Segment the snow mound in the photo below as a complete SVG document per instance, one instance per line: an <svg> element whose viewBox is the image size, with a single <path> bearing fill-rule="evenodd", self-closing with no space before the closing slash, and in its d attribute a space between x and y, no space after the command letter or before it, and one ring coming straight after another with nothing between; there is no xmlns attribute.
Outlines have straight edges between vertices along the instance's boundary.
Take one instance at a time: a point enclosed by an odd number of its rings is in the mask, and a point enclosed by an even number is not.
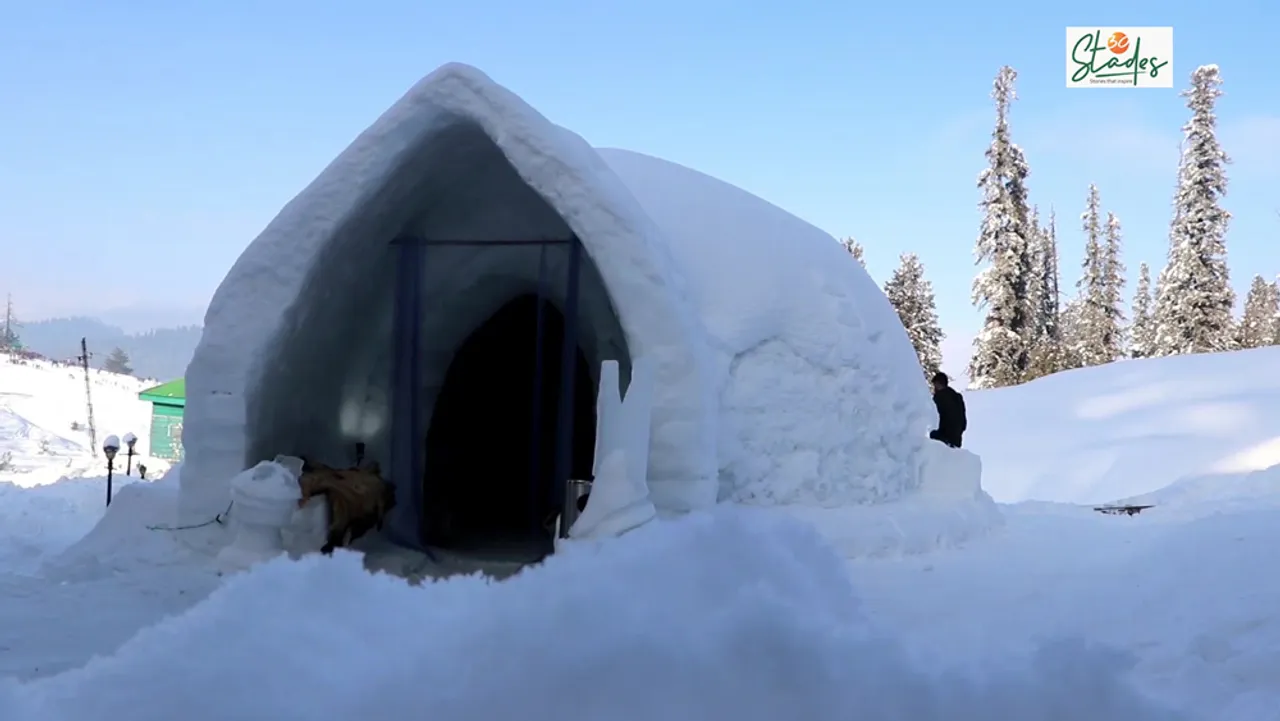
<svg viewBox="0 0 1280 721"><path fill-rule="evenodd" d="M1235 492L1229 479L1280 464L1280 361L1280 346L1235 352L1133 360L1060 373L1016 387L966 393L970 422L965 444L984 457L983 487L999 502L1034 500L1094 504L1147 494L1186 478L1225 476L1220 488L1227 496ZM1200 483L1207 493L1212 484Z"/></svg>
<svg viewBox="0 0 1280 721"><path fill-rule="evenodd" d="M1276 718L1280 695L1274 672L1280 662L1280 583L1267 570L1280 540L1280 508L1232 508L1199 518L1161 507L1132 517L1105 516L1083 506L1029 502L1005 507L1006 530L958 551L913 557L892 562L858 561L850 563L853 582L862 591L863 613L894 631L914 657L940 668L1034 654L1040 638L1079 638L1120 648L1132 654L1135 662L1127 678L1143 693L1205 721L1253 721ZM1088 719L1094 716L1065 714L1062 719Z"/></svg>
<svg viewBox="0 0 1280 721"><path fill-rule="evenodd" d="M9 483L0 483L0 569L14 573L28 573L34 571L44 559L63 550L81 538L102 518L105 507L105 478L73 478L31 487L24 487Z"/></svg>
<svg viewBox="0 0 1280 721"><path fill-rule="evenodd" d="M774 513L721 510L648 525L608 545L575 547L500 584L472 576L414 587L386 575L369 575L352 552L271 562L235 577L190 611L141 632L115 654L53 677L22 683L0 681L0 717L22 721L289 719L400 719L541 721L674 719L932 721L1091 719L1098 721L1176 720L1127 688L1123 676L1130 661L1113 652L1068 642L1046 645L1028 661L935 673L917 669L895 641L877 633L862 617L842 561L808 528Z"/></svg>
<svg viewBox="0 0 1280 721"><path fill-rule="evenodd" d="M1160 506L1159 514L1171 509L1203 513L1207 511L1222 513L1233 507L1244 509L1252 507L1280 505L1280 463L1269 468L1245 473L1229 474L1204 474L1184 477L1156 491L1124 499L1120 503L1138 505L1142 504Z"/></svg>
<svg viewBox="0 0 1280 721"><path fill-rule="evenodd" d="M58 456L87 452L82 445L33 424L4 405L0 405L0 438L6 439L2 453L11 454L7 462L9 467L4 470L10 473L26 473L34 470L31 466L31 459L36 459L42 456Z"/></svg>
<svg viewBox="0 0 1280 721"><path fill-rule="evenodd" d="M977 455L961 449L953 449L941 443L931 442L925 445L920 487L917 493L900 500L868 506L849 506L824 509L800 506L786 507L792 515L810 522L849 559L900 557L958 547L969 541L980 538L1004 524L1003 514L998 506L982 488L982 461Z"/></svg>
<svg viewBox="0 0 1280 721"><path fill-rule="evenodd" d="M189 549L189 545L179 542L173 534L183 532L170 530L177 512L179 465L164 477L154 482L135 482L118 489L110 506L99 512L99 521L80 538L64 550L48 558L42 565L42 574L52 579L62 581L82 581L110 577L123 573L191 563L197 557Z"/></svg>

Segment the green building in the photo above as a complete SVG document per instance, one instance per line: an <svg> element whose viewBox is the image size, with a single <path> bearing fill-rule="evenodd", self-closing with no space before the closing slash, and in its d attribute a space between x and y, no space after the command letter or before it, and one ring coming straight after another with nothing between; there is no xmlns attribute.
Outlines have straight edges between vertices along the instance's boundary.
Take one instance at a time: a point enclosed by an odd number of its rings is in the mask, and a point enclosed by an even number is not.
<svg viewBox="0 0 1280 721"><path fill-rule="evenodd" d="M148 456L174 461L181 461L183 457L182 432L185 403L185 379L177 379L143 391L139 395L140 399L152 403L153 410L150 431L150 445Z"/></svg>

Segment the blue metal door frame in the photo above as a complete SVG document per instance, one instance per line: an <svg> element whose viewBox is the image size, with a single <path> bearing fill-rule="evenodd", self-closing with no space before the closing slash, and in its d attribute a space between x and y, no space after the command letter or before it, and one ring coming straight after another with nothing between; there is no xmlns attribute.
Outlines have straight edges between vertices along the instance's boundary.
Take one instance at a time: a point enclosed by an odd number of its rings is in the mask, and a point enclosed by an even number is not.
<svg viewBox="0 0 1280 721"><path fill-rule="evenodd" d="M395 542L430 554L422 535L426 429L418 394L421 388L421 333L426 249L430 246L539 246L535 348L535 380L529 480L531 530L542 523L534 512L541 459L540 452L543 395L541 387L546 293L546 246L568 245L568 266L565 282L564 334L561 359L551 506L558 509L571 469L574 428L574 404L578 334L577 322L582 248L579 239L478 241L474 240L435 240L403 235L391 242L397 252L393 315L392 400L390 473L399 501L391 515L388 532Z"/></svg>

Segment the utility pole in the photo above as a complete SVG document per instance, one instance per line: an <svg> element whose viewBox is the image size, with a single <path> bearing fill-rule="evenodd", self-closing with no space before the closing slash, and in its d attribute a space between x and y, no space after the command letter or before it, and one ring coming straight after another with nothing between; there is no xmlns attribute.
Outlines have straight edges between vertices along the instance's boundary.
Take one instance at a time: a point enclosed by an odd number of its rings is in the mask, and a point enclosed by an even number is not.
<svg viewBox="0 0 1280 721"><path fill-rule="evenodd" d="M95 423L91 393L91 379L89 361L91 355L88 351L86 338L81 339L81 355L77 358L81 363L84 373L86 392L86 400L88 417L87 423L90 440L90 448L92 457L96 458L97 448Z"/></svg>

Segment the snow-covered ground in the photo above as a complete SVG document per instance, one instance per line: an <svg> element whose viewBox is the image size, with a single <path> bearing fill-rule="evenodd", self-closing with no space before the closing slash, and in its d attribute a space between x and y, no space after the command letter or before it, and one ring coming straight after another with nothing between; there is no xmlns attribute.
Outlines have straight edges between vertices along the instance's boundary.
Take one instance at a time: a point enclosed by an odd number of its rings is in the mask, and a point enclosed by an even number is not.
<svg viewBox="0 0 1280 721"><path fill-rule="evenodd" d="M1070 503L1101 503L1159 491L1177 479L1182 495L1194 486L1206 488L1205 500L1220 496L1212 488L1230 488L1233 494L1243 493L1242 481L1249 475L1280 463L1280 350L1274 347L1223 354L1183 356L1149 361L1124 361L1104 367L1064 372L1020 387L969 393L971 421L965 444L984 459L984 488L999 502L1037 500Z"/></svg>
<svg viewBox="0 0 1280 721"><path fill-rule="evenodd" d="M93 455L88 429L88 413L84 375L80 367L37 360L21 360L0 352L0 479L21 486L43 485L64 477L105 472L105 462L100 449ZM132 431L138 438L137 450L144 454L148 447L151 405L138 399L137 394L158 382L91 369L90 376L98 446L109 435L121 436Z"/></svg>
<svg viewBox="0 0 1280 721"><path fill-rule="evenodd" d="M88 431L86 393L83 371L78 367L43 361L15 359L0 353L0 570L26 570L38 562L43 554L58 551L83 537L103 514L106 491L106 460L99 448L95 455ZM149 474L158 475L168 467L166 462L148 457L151 405L138 399L136 394L157 382L90 369L97 446L109 435L123 436L131 431L138 437L133 475L139 464L146 464ZM125 475L128 464L123 453L116 459L113 483L118 487L135 480ZM50 485L39 493L26 493L30 487Z"/></svg>
<svg viewBox="0 0 1280 721"><path fill-rule="evenodd" d="M1266 721L1280 716L1280 581L1267 571L1280 540L1280 417L1279 348L1213 356L1129 362L1064 374L1014 389L968 393L971 448L983 456L986 485L1003 505L1004 525L959 547L896 558L844 558L807 528L769 512L730 509L650 526L603 546L577 548L499 584L471 577L415 586L364 571L354 554L271 563L227 580L175 538L208 529L166 530L177 497L175 478L126 486L102 519L101 482L85 478L11 490L0 498L4 518L42 508L43 528L18 527L25 546L9 539L11 524L0 525L0 619L0 629L0 718L27 721L422 718L445 719L836 719L976 721L990 719ZM1159 504L1137 516L1105 516L1081 505L1143 495ZM48 413L74 419L76 404L57 410Z"/></svg>

